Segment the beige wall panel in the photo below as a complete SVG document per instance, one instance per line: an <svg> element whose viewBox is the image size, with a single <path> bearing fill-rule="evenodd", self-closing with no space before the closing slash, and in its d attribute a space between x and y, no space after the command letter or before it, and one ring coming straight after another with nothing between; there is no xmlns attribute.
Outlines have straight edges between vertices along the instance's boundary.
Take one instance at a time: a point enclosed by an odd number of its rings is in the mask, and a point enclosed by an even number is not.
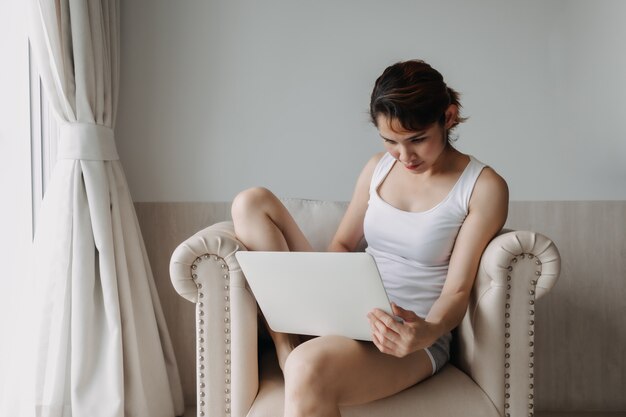
<svg viewBox="0 0 626 417"><path fill-rule="evenodd" d="M536 405L538 410L579 410L626 411L626 327L624 320L626 313L626 202L511 202L507 228L533 230L544 234L554 240L562 256L562 274L557 286L537 304L536 348ZM189 236L215 222L229 218L229 203L136 203L137 212L179 363L187 404L195 402L194 329L194 305L177 295L171 286L168 269L170 256L176 246Z"/></svg>
<svg viewBox="0 0 626 417"><path fill-rule="evenodd" d="M167 322L180 371L186 404L194 404L196 399L195 372L195 305L178 295L171 284L169 273L169 261L174 249L183 241L198 231L216 222L230 217L230 203L134 203L153 272L156 285Z"/></svg>
<svg viewBox="0 0 626 417"><path fill-rule="evenodd" d="M626 202L512 202L507 227L533 230L549 236L559 249L562 259L561 276L555 288L537 304L536 350L536 405L541 410L587 410L626 411Z"/></svg>

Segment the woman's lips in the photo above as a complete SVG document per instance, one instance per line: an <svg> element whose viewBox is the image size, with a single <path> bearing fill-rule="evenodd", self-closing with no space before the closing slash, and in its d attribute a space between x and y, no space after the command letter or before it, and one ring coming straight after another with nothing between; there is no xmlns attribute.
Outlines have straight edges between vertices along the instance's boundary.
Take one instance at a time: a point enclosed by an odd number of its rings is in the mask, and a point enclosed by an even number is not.
<svg viewBox="0 0 626 417"><path fill-rule="evenodd" d="M421 162L419 163L404 164L405 168L409 169L410 170L416 170L421 164Z"/></svg>

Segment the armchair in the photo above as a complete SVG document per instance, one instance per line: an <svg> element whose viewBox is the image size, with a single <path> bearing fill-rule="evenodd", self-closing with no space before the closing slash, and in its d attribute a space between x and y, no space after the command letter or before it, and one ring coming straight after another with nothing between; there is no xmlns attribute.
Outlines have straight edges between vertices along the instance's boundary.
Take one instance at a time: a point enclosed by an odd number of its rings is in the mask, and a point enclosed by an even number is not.
<svg viewBox="0 0 626 417"><path fill-rule="evenodd" d="M536 299L546 294L556 282L560 269L560 258L557 248L547 237L530 231L504 231L491 241L483 254L467 312L461 324L455 331L451 363L434 376L393 396L364 405L342 408L342 416L477 416L534 416L534 308ZM180 295L196 304L196 342L197 416L230 417L282 416L283 402L283 378L275 358L271 342L258 324L256 303L234 255L237 250L247 250L237 239L230 221L215 224L200 231L180 244L171 256L170 271L173 286ZM346 207L344 203L292 199L283 201L316 250L323 250L332 237Z"/></svg>

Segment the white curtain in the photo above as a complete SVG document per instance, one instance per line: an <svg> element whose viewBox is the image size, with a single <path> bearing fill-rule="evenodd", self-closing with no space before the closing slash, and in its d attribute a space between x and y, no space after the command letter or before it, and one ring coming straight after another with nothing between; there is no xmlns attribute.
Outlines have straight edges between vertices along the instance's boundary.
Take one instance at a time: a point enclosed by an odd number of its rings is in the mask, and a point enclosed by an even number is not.
<svg viewBox="0 0 626 417"><path fill-rule="evenodd" d="M32 0L30 38L44 86L61 124L58 160L42 205L41 219L36 230L34 267L40 320L36 349L35 414L42 417L171 417L182 414L184 407L179 375L168 333L127 184L116 150L113 133L116 115L119 81L119 0Z"/></svg>

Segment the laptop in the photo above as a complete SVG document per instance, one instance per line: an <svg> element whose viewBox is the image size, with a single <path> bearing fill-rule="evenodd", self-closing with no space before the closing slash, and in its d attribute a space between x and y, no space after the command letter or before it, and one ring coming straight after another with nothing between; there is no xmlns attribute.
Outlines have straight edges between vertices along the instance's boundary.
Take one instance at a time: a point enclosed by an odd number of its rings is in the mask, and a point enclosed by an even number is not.
<svg viewBox="0 0 626 417"><path fill-rule="evenodd" d="M270 328L276 332L318 336L323 335L339 335L358 340L372 341L371 330L366 315L374 308L379 308L390 314L392 310L375 262L371 255L363 252L280 252L238 251L235 255L262 312Z"/></svg>

